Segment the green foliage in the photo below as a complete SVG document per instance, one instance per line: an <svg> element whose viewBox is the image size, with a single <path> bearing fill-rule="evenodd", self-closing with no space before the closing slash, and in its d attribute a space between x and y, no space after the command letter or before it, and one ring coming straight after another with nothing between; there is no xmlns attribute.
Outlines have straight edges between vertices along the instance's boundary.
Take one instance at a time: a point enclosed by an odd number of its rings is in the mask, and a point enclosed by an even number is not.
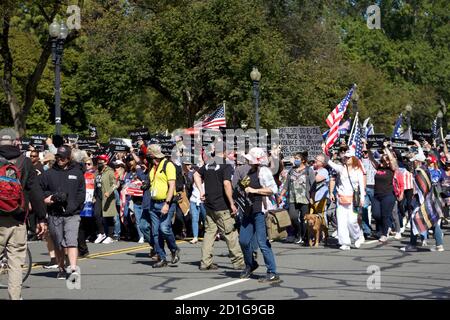
<svg viewBox="0 0 450 320"><path fill-rule="evenodd" d="M358 84L360 118L371 117L377 132L391 133L395 120L409 102L413 105L412 124L419 129L429 129L439 107L439 100L450 101L450 25L449 20L450 2L446 0L381 1L382 30L368 30L365 19L366 9L374 1L326 0L311 1L227 0L160 0L109 1L92 0L84 1L81 36L65 47L62 72L62 107L64 131L86 134L88 124L97 125L102 141L111 136L126 136L128 130L144 125L153 132L191 126L195 120L215 109L219 103L226 100L228 125L238 125L242 119L254 124L252 85L249 74L253 66L257 66L262 75L260 86L260 102L261 126L268 128L299 125L318 125L326 129L325 118L343 97L354 82ZM47 38L48 24L39 6L50 12L54 1L6 1L2 8L15 8L11 23L10 45L14 60L14 85L18 98L22 102L25 86ZM38 85L37 97L27 120L28 132L53 132L54 74L50 60ZM0 126L11 125L12 120L4 93L0 91ZM68 1L64 2L57 16L64 19ZM357 111L349 107L348 116ZM0 57L0 73L4 67Z"/></svg>

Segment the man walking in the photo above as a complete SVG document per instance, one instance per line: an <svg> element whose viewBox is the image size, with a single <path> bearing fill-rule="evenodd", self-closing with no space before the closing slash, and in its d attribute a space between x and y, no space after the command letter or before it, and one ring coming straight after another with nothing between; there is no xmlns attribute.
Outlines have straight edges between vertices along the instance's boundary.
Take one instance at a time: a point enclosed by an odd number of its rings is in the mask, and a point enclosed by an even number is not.
<svg viewBox="0 0 450 320"><path fill-rule="evenodd" d="M56 257L59 268L57 279L67 279L67 273L65 267L65 250L67 253L70 264L70 268L69 281L76 281L80 274L77 266L78 248L78 235L80 220L80 213L83 207L86 195L84 175L79 164L71 160L71 149L67 146L62 146L57 149L56 158L56 163L47 171L41 177L41 187L44 193L45 201L48 207L49 230L55 246Z"/></svg>
<svg viewBox="0 0 450 320"><path fill-rule="evenodd" d="M156 144L151 144L147 150L147 159L151 168L149 174L151 200L150 213L152 228L152 233L155 250L159 257L160 261L153 265L153 268L157 268L166 267L168 264L164 247L164 240L166 240L171 254L171 263L176 264L180 259L179 255L180 251L176 243L172 228L172 218L176 209L177 203L173 201L176 193L176 169L174 164L165 158L161 151L161 147Z"/></svg>
<svg viewBox="0 0 450 320"><path fill-rule="evenodd" d="M238 211L233 201L232 182L233 168L228 164L218 164L214 161L213 163L207 164L194 173L194 180L197 187L200 191L202 201L204 201L207 214L206 217L206 227L202 249L202 256L200 270L214 270L219 269L217 265L213 263L213 251L217 230L224 236L229 250L232 263L236 270L241 270L245 268L243 256L239 243L238 232L235 227L235 221L234 217ZM202 179L204 182L204 189L202 186ZM217 154L217 156L223 156L223 154Z"/></svg>
<svg viewBox="0 0 450 320"><path fill-rule="evenodd" d="M17 300L21 299L22 276L22 266L25 262L27 245L27 232L25 223L29 201L38 220L36 234L41 237L47 230L47 226L45 218L45 207L43 201L42 193L39 187L35 171L30 160L22 155L16 144L17 136L15 130L10 128L0 130L0 168L3 168L8 175L0 177L1 188L5 193L3 198L8 195L4 184L12 185L17 180L21 187L20 193L22 193L24 200L24 204L12 212L8 210L8 212L0 209L0 252L6 251L8 258L8 264L9 268L8 277L8 288L9 298L13 300ZM13 177L7 168L13 164L19 171L21 177ZM0 205L3 209L3 200L0 200Z"/></svg>

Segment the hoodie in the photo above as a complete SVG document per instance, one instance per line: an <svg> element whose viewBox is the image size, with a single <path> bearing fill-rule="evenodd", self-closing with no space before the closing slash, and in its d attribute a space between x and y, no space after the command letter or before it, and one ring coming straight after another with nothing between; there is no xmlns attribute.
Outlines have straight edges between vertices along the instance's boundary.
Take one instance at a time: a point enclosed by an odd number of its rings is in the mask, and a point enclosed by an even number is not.
<svg viewBox="0 0 450 320"><path fill-rule="evenodd" d="M44 198L58 193L67 195L67 201L63 203L54 203L48 206L48 214L56 216L68 216L79 215L83 207L86 195L86 189L84 175L79 164L73 161L68 164L66 169L60 167L56 164L42 175L40 180L40 184L44 194Z"/></svg>
<svg viewBox="0 0 450 320"><path fill-rule="evenodd" d="M25 208L28 208L30 202L32 207L32 213L35 214L38 221L45 221L46 215L45 205L43 201L43 196L41 188L40 188L37 176L30 159L21 154L20 149L15 146L3 145L5 146L0 146L0 156L13 163L17 166L21 173L21 182L24 192L25 204ZM26 218L27 212L14 214L14 218L18 221L25 222Z"/></svg>

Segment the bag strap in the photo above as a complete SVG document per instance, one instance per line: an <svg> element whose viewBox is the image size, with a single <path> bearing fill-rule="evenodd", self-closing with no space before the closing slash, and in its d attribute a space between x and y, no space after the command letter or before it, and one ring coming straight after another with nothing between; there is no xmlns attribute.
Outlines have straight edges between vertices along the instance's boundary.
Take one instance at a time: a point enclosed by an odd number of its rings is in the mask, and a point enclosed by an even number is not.
<svg viewBox="0 0 450 320"><path fill-rule="evenodd" d="M348 167L349 166L345 165L348 175L348 178L350 182L352 188L355 193L357 190L356 191L352 183L349 172Z"/></svg>

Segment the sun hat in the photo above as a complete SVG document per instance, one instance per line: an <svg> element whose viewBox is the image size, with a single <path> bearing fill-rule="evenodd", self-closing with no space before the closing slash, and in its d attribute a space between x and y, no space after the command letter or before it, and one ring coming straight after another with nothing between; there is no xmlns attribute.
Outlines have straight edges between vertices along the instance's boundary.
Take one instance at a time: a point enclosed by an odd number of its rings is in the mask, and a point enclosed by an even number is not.
<svg viewBox="0 0 450 320"><path fill-rule="evenodd" d="M268 161L267 156L267 155L264 149L256 147L251 149L250 149L249 153L243 156L248 160L249 160L249 164L253 165L257 164L255 165L267 164Z"/></svg>
<svg viewBox="0 0 450 320"><path fill-rule="evenodd" d="M147 155L148 155L155 158L164 158L165 156L161 151L161 146L157 144L152 144L148 146L147 151Z"/></svg>

